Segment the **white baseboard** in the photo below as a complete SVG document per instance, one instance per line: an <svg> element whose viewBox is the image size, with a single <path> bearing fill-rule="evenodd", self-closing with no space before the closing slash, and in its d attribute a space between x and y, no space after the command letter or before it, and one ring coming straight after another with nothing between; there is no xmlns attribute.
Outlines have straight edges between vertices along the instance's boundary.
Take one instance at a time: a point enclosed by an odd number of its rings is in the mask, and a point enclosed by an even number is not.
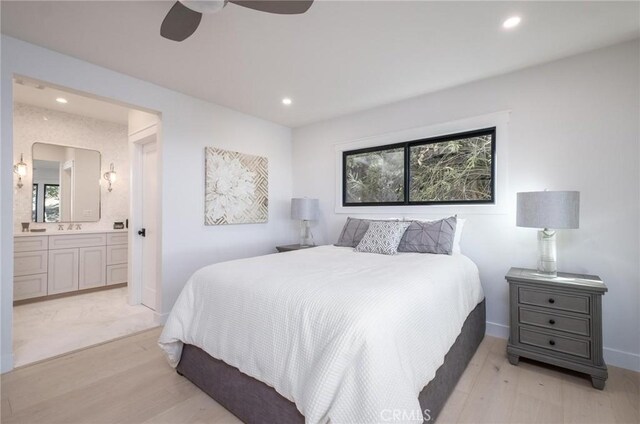
<svg viewBox="0 0 640 424"><path fill-rule="evenodd" d="M154 322L159 325L163 325L165 324L168 317L169 313L159 314L161 313L155 312L154 313Z"/></svg>
<svg viewBox="0 0 640 424"><path fill-rule="evenodd" d="M0 373L5 373L10 371L13 369L14 361L13 355L11 352L10 354L6 354L1 356L0 361Z"/></svg>
<svg viewBox="0 0 640 424"><path fill-rule="evenodd" d="M603 351L605 362L609 365L627 369L638 372L640 372L640 355L629 352L622 351L605 347Z"/></svg>
<svg viewBox="0 0 640 424"><path fill-rule="evenodd" d="M637 354L604 347L603 352L605 361L607 365L628 369L633 371L640 372L640 355ZM502 324L486 321L486 333L484 334L504 339L509 339L509 326Z"/></svg>
<svg viewBox="0 0 640 424"><path fill-rule="evenodd" d="M488 335L504 339L509 339L509 326L501 324L486 321L486 330L485 334Z"/></svg>

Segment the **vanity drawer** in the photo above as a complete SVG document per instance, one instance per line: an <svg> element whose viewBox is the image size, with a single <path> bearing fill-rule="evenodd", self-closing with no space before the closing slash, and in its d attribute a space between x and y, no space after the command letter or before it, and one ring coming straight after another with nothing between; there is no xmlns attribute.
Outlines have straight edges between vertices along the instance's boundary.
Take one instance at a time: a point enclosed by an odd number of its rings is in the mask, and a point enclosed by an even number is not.
<svg viewBox="0 0 640 424"><path fill-rule="evenodd" d="M127 282L128 276L128 264L120 264L118 265L108 265L106 268L107 277L106 278L106 283L107 285L123 283Z"/></svg>
<svg viewBox="0 0 640 424"><path fill-rule="evenodd" d="M587 295L581 295L561 294L551 291L545 291L519 287L518 292L518 303L540 306L554 309L570 311L588 314L590 311L590 297Z"/></svg>
<svg viewBox="0 0 640 424"><path fill-rule="evenodd" d="M543 310L537 310L521 307L519 307L519 323L532 325L585 336L590 336L590 319L574 317L547 312Z"/></svg>
<svg viewBox="0 0 640 424"><path fill-rule="evenodd" d="M107 265L124 264L128 263L128 245L119 245L107 246L107 250L106 254L107 256Z"/></svg>
<svg viewBox="0 0 640 424"><path fill-rule="evenodd" d="M36 251L34 252L16 252L14 255L14 276L22 276L43 273L47 272L48 255L47 251Z"/></svg>
<svg viewBox="0 0 640 424"><path fill-rule="evenodd" d="M96 233L94 234L59 235L49 237L49 249L59 249L76 248L87 247L102 246L106 245L106 234L102 233Z"/></svg>
<svg viewBox="0 0 640 424"><path fill-rule="evenodd" d="M549 332L538 331L523 327L519 327L519 339L520 343L530 345L549 350L583 358L590 359L590 342L587 340L581 340L565 337Z"/></svg>
<svg viewBox="0 0 640 424"><path fill-rule="evenodd" d="M47 250L48 246L48 236L35 236L31 237L28 236L24 237L14 237L14 252L22 252L42 250Z"/></svg>
<svg viewBox="0 0 640 424"><path fill-rule="evenodd" d="M107 245L112 245L127 244L128 242L128 233L124 232L122 233L107 233Z"/></svg>
<svg viewBox="0 0 640 424"><path fill-rule="evenodd" d="M22 300L32 298L46 296L47 294L47 273L39 274L24 276L20 276L14 277L14 301Z"/></svg>

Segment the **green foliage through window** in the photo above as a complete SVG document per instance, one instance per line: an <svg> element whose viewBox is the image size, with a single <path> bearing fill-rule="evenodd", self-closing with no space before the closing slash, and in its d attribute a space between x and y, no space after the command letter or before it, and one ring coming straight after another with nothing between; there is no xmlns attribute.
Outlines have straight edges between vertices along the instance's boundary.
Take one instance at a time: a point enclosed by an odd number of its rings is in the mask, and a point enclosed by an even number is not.
<svg viewBox="0 0 640 424"><path fill-rule="evenodd" d="M55 184L44 184L44 222L58 222L60 218L60 190L59 185Z"/></svg>
<svg viewBox="0 0 640 424"><path fill-rule="evenodd" d="M33 184L32 187L32 221L36 223L37 217L37 210L38 190L38 184Z"/></svg>
<svg viewBox="0 0 640 424"><path fill-rule="evenodd" d="M366 152L349 155L346 159L347 172L346 176L347 198L349 202L362 203L373 202L377 203L384 202L403 202L404 194L404 149L399 147L394 149L382 150L371 152Z"/></svg>
<svg viewBox="0 0 640 424"><path fill-rule="evenodd" d="M490 203L494 202L495 137L495 128L483 130L366 149L343 152L343 204L347 206L372 205L471 203Z"/></svg>

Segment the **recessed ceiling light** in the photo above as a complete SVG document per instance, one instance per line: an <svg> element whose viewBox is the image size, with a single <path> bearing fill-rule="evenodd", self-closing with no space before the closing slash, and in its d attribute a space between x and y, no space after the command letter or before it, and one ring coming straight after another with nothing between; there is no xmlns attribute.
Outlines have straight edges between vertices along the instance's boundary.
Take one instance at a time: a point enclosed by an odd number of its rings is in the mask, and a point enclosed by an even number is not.
<svg viewBox="0 0 640 424"><path fill-rule="evenodd" d="M56 102L63 104L67 104L68 103L67 99L66 99L62 97L58 97L57 99L56 97Z"/></svg>
<svg viewBox="0 0 640 424"><path fill-rule="evenodd" d="M503 27L506 29L510 29L515 27L519 25L522 19L518 16L513 16L506 19L503 23Z"/></svg>
<svg viewBox="0 0 640 424"><path fill-rule="evenodd" d="M292 104L292 100L289 98L283 98L282 101L283 104L288 106Z"/></svg>

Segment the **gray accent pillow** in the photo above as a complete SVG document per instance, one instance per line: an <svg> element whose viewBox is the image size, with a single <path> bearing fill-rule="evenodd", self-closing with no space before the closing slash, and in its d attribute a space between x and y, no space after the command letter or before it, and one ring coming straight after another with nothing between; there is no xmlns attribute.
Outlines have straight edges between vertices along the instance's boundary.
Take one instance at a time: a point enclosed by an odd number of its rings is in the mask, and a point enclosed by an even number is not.
<svg viewBox="0 0 640 424"><path fill-rule="evenodd" d="M453 247L457 218L453 216L448 218L430 222L420 221L412 221L403 236L398 247L398 252L410 252L425 253L444 254L451 255Z"/></svg>
<svg viewBox="0 0 640 424"><path fill-rule="evenodd" d="M356 247L363 237L369 226L370 221L366 220L348 217L337 242L334 246L351 247Z"/></svg>
<svg viewBox="0 0 640 424"><path fill-rule="evenodd" d="M356 247L362 239L368 229L370 222L400 222L396 219L384 220L361 219L348 217L337 242L333 245L341 247Z"/></svg>
<svg viewBox="0 0 640 424"><path fill-rule="evenodd" d="M409 226L411 222L385 221L372 221L364 236L354 250L358 252L376 253L388 255L393 255L397 253L398 244L402 238L405 231Z"/></svg>

